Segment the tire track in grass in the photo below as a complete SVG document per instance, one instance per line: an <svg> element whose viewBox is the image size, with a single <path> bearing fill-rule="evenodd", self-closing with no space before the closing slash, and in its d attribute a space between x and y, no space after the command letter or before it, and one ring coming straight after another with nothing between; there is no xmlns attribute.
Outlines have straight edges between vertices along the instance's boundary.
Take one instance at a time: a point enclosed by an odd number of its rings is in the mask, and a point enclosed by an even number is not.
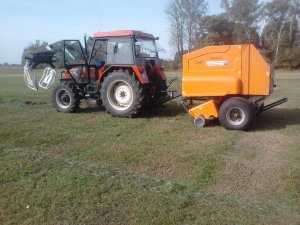
<svg viewBox="0 0 300 225"><path fill-rule="evenodd" d="M139 175L113 167L76 161L67 157L57 157L37 150L26 148L16 148L12 146L2 146L0 152L0 162L10 157L11 163L19 165L17 169L21 173L11 181L2 180L1 188L2 192L8 189L18 191L17 195L25 201L27 197L22 194L18 188L8 188L12 185L17 186L27 182L26 193L37 197L37 203L41 205L39 197L40 190L31 191L31 176L43 172L39 179L58 182L64 188L58 193L67 199L52 199L59 208L64 211L68 208L68 222L95 223L95 220L89 220L83 212L73 216L75 203L80 200L81 207L87 208L94 217L99 216L91 205L96 201L95 196L91 202L87 199L81 200L86 194L81 194L81 189L96 190L91 185L97 185L100 190L104 184L105 190L111 190L101 197L101 207L106 209L105 224L114 224L124 220L124 224L180 224L184 223L193 224L207 224L211 223L218 224L264 224L295 224L300 218L299 209L283 202L267 201L250 201L244 198L234 198L230 195L218 194L212 194L194 185L181 183L171 180L158 179L154 177ZM54 224L60 223L65 220L56 214ZM30 219L30 223L41 223L39 216ZM92 182L95 178L100 178L101 184ZM44 186L42 192L49 193L48 187ZM22 165L27 165L24 172L22 170ZM55 184L48 183L50 189ZM19 216L27 213L20 211ZM16 169L8 167L7 171ZM111 184L117 189L109 188ZM139 197L139 201L133 200ZM130 213L126 215L121 212ZM49 172L52 177L48 177ZM47 203L42 203L47 207Z"/></svg>

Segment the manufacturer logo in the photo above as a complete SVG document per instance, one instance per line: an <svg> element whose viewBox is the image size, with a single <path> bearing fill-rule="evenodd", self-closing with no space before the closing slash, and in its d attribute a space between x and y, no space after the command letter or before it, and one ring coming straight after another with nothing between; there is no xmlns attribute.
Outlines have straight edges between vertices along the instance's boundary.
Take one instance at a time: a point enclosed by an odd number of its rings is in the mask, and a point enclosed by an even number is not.
<svg viewBox="0 0 300 225"><path fill-rule="evenodd" d="M212 67L215 66L228 66L230 65L230 61L228 60L220 60L222 61L218 60L220 61L208 61L206 62L206 66Z"/></svg>

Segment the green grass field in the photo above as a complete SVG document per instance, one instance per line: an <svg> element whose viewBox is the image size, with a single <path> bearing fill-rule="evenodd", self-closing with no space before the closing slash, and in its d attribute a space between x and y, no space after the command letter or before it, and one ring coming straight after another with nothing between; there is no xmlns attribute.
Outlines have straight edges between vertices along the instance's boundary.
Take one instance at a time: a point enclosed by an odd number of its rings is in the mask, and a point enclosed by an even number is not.
<svg viewBox="0 0 300 225"><path fill-rule="evenodd" d="M257 120L253 130L248 132L227 131L215 122L202 129L198 129L193 126L193 121L177 104L175 100L165 104L165 108L153 111L134 119L113 118L108 114L97 109L88 109L84 103L77 114L63 114L55 111L50 102L51 91L42 91L34 92L26 88L22 76L22 71L0 69L0 224L126 224L130 225L187 224L299 224L300 216L300 72L291 72L277 71L276 76L277 89L268 102L283 97L289 97L289 102L262 114ZM181 74L169 72L169 77Z"/></svg>

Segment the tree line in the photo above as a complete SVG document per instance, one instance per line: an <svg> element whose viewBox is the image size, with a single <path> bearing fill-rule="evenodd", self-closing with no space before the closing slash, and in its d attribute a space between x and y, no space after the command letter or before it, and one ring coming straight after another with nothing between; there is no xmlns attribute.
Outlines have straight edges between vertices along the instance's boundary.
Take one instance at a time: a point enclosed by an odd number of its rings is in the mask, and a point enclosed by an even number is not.
<svg viewBox="0 0 300 225"><path fill-rule="evenodd" d="M271 59L276 68L300 69L300 0L271 0L267 2L262 2L258 0L221 0L221 6L224 12L218 15L207 15L208 5L206 0L170 0L165 10L169 22L170 38L171 45L176 53L172 67L175 69L181 65L182 54L210 45L233 44L240 44L251 43L263 51L266 56Z"/></svg>
<svg viewBox="0 0 300 225"><path fill-rule="evenodd" d="M16 63L10 64L6 62L2 63L4 64L0 63L0 67L19 67L22 65L18 64L14 64Z"/></svg>
<svg viewBox="0 0 300 225"><path fill-rule="evenodd" d="M260 49L272 61L276 68L300 69L300 0L269 0L268 2L256 0L221 0L221 7L224 12L217 15L207 15L208 9L207 0L170 0L165 10L169 25L170 43L176 53L173 61L162 61L167 69L176 69L181 67L182 54L210 45L233 44L240 44L251 43ZM31 52L41 46L46 46L47 43L38 40L25 48L22 57L22 65L24 65L25 57ZM62 56L57 53L57 67L63 67Z"/></svg>

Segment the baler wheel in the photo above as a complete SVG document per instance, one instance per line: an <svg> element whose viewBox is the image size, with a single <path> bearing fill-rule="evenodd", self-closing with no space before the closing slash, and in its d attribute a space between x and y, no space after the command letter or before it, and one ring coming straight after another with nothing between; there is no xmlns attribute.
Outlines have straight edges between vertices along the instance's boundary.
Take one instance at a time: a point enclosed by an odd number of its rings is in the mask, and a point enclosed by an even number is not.
<svg viewBox="0 0 300 225"><path fill-rule="evenodd" d="M255 109L254 105L245 99L240 97L234 97L225 101L221 106L219 112L219 120L222 126L227 129L230 130L247 130L253 125L255 118Z"/></svg>
<svg viewBox="0 0 300 225"><path fill-rule="evenodd" d="M80 97L78 91L74 85L65 83L60 84L54 88L52 96L52 100L53 104L57 111L65 113L72 113L77 111L79 107L80 101Z"/></svg>
<svg viewBox="0 0 300 225"><path fill-rule="evenodd" d="M118 70L111 73L105 78L102 84L101 89L101 95L102 103L108 113L112 114L113 116L122 117L131 117L137 114L140 110L143 102L143 98L144 98L142 85L136 80L134 76L129 74L127 71Z"/></svg>

